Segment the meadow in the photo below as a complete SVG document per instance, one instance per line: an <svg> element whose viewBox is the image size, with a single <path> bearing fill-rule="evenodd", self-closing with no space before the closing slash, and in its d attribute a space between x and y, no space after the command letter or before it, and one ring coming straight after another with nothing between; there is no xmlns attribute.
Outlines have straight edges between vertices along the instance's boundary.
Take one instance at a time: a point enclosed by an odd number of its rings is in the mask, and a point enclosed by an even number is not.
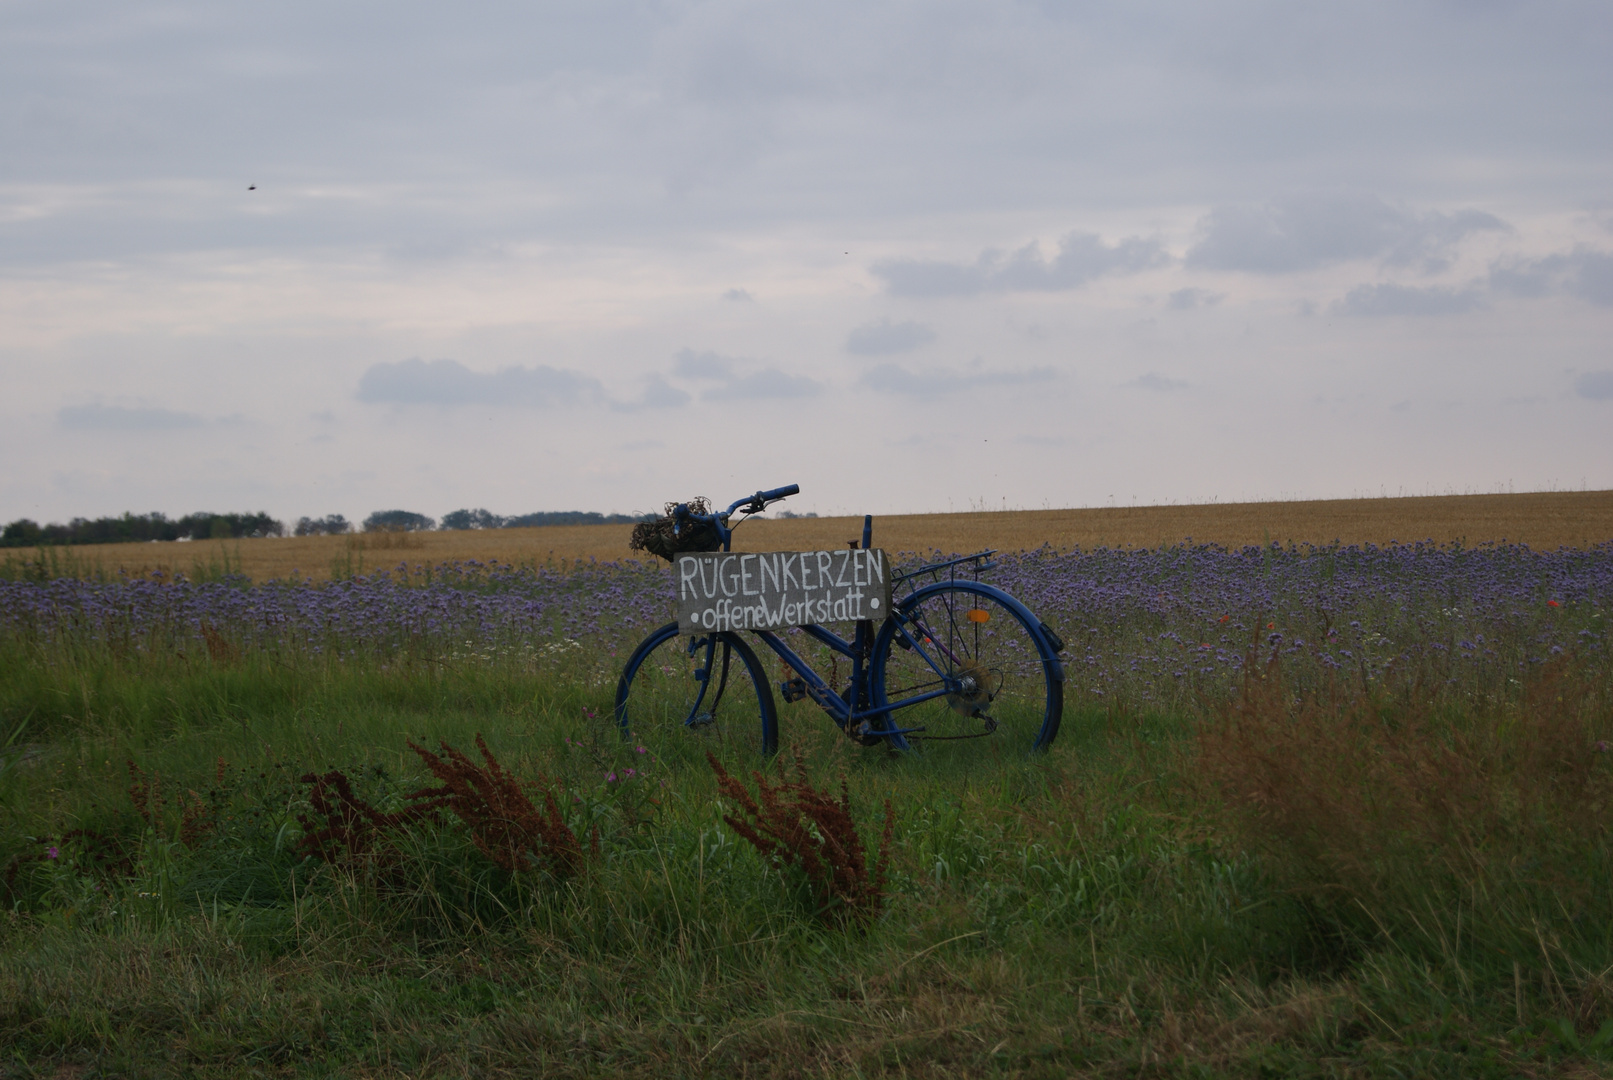
<svg viewBox="0 0 1613 1080"><path fill-rule="evenodd" d="M1593 1076L1613 1061L1613 869L1607 845L1613 781L1613 663L1605 623L1613 588L1613 533L1579 521L1569 547L1502 533L1407 531L1369 542L1291 531L1301 542L1211 542L1213 529L1108 545L879 537L891 549L1004 547L988 579L1021 597L1065 638L1066 714L1053 751L1034 757L982 740L898 755L848 742L810 703L780 704L784 755L763 762L742 734L674 732L621 741L608 720L625 651L670 611L669 576L659 565L600 559L431 561L431 548L391 549L399 565L354 565L323 580L242 573L245 553L177 573L14 572L0 587L0 1074L22 1076L1109 1076ZM765 527L842 531L846 522L799 518Z"/></svg>

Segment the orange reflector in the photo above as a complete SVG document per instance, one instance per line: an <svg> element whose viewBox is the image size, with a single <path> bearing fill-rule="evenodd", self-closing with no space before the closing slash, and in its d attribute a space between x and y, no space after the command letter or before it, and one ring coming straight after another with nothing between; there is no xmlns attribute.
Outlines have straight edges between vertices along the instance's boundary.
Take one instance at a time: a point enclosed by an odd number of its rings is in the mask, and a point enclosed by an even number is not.
<svg viewBox="0 0 1613 1080"><path fill-rule="evenodd" d="M966 614L968 620L975 623L984 623L990 621L991 616L989 612L983 609L969 609Z"/></svg>

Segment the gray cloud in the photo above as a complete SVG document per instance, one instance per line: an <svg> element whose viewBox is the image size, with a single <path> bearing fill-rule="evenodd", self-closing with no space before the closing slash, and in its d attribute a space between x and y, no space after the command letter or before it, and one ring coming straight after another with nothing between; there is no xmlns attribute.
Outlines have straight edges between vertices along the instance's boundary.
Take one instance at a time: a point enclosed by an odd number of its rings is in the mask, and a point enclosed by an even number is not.
<svg viewBox="0 0 1613 1080"><path fill-rule="evenodd" d="M807 377L791 375L776 367L753 368L752 362L707 350L701 351L685 348L675 354L672 372L677 377L716 383L701 394L702 400L714 402L726 401L801 398L814 396L825 390L822 384ZM682 393L669 385L666 390ZM741 374L741 369L747 367L752 369Z"/></svg>
<svg viewBox="0 0 1613 1080"><path fill-rule="evenodd" d="M1333 304L1333 310L1340 314L1355 316L1436 316L1462 313L1483 307L1483 296L1475 289L1460 290L1438 287L1414 287L1391 284L1365 284L1352 289L1342 300Z"/></svg>
<svg viewBox="0 0 1613 1080"><path fill-rule="evenodd" d="M731 288L724 292L722 298L729 301L745 303L754 301L754 297L749 291L742 288Z"/></svg>
<svg viewBox="0 0 1613 1080"><path fill-rule="evenodd" d="M1149 372L1131 381L1125 385L1161 393L1184 389L1190 386L1188 382L1166 376L1156 372Z"/></svg>
<svg viewBox="0 0 1613 1080"><path fill-rule="evenodd" d="M1538 297L1553 294L1567 294L1600 306L1613 306L1613 255L1580 246L1569 254L1558 254L1539 259L1513 259L1497 263L1490 271L1490 285L1496 290L1526 297Z"/></svg>
<svg viewBox="0 0 1613 1080"><path fill-rule="evenodd" d="M1415 265L1430 272L1445 268L1454 246L1474 232L1504 230L1507 224L1489 214L1474 210L1416 213L1393 206L1375 196L1340 197L1319 196L1289 199L1257 207L1221 207L1200 220L1201 239L1186 255L1189 267L1262 273L1287 273L1355 259L1381 259L1392 265Z"/></svg>
<svg viewBox="0 0 1613 1080"><path fill-rule="evenodd" d="M673 374L685 378L726 380L732 378L735 360L711 351L695 351L686 347L674 355Z"/></svg>
<svg viewBox="0 0 1613 1080"><path fill-rule="evenodd" d="M1578 396L1591 400L1604 401L1613 399L1613 370L1582 373L1575 381L1575 391Z"/></svg>
<svg viewBox="0 0 1613 1080"><path fill-rule="evenodd" d="M913 371L892 363L883 363L869 370L860 379L861 384L873 390L924 399L935 398L969 390L1049 382L1055 377L1053 369L1045 367L1012 371L990 371L974 366L967 370L931 369Z"/></svg>
<svg viewBox="0 0 1613 1080"><path fill-rule="evenodd" d="M1172 310L1190 310L1201 306L1214 306L1225 298L1224 294L1214 293L1198 288L1184 288L1170 293L1167 302L1167 307Z"/></svg>
<svg viewBox="0 0 1613 1080"><path fill-rule="evenodd" d="M621 411L636 411L641 409L676 408L688 405L692 400L691 394L673 385L663 376L656 374L647 378L644 393L636 401L615 403L615 408Z"/></svg>
<svg viewBox="0 0 1613 1080"><path fill-rule="evenodd" d="M924 260L888 260L872 265L871 274L884 280L891 295L918 297L968 296L996 292L1029 291L1057 291L1075 288L1093 279L1110 273L1133 273L1159 266L1170 260L1159 242L1132 237L1107 246L1096 234L1074 233L1064 239L1055 258L1047 260L1035 242L1006 255L994 249L983 252L971 265Z"/></svg>
<svg viewBox="0 0 1613 1080"><path fill-rule="evenodd" d="M455 405L469 404L544 407L601 401L605 398L599 380L566 370L541 365L534 367L508 367L493 373L476 372L453 360L378 362L365 371L360 380L356 399L368 403Z"/></svg>
<svg viewBox="0 0 1613 1080"><path fill-rule="evenodd" d="M848 336L844 346L847 352L858 355L883 355L910 351L935 340L935 331L927 325L910 321L895 323L883 318L877 321L866 323L852 330Z"/></svg>
<svg viewBox="0 0 1613 1080"><path fill-rule="evenodd" d="M123 432L187 430L206 426L207 420L199 415L160 408L137 408L88 404L61 408L57 413L57 424L63 428L80 431L119 431Z"/></svg>
<svg viewBox="0 0 1613 1080"><path fill-rule="evenodd" d="M824 385L812 379L788 374L776 368L765 368L746 375L733 377L724 384L706 391L703 395L705 401L720 401L807 398L823 393Z"/></svg>

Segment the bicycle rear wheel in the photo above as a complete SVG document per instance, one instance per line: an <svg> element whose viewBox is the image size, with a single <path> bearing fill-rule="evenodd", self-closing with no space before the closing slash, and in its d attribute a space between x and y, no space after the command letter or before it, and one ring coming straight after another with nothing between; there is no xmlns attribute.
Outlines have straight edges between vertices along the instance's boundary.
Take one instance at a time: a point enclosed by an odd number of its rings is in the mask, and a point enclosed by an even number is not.
<svg viewBox="0 0 1613 1080"><path fill-rule="evenodd" d="M751 647L738 635L726 632L695 636L679 635L676 621L657 629L642 642L629 659L620 677L615 700L615 718L625 738L662 741L690 730L758 746L765 755L777 751L777 713L765 668Z"/></svg>
<svg viewBox="0 0 1613 1080"><path fill-rule="evenodd" d="M942 582L923 587L898 604L876 640L872 670L875 704L882 707L929 695L927 699L893 710L886 721L916 747L964 754L1001 752L1005 748L1021 753L1047 749L1058 733L1063 703L1063 671L1056 654L1056 639L1020 603L992 586L966 581Z"/></svg>

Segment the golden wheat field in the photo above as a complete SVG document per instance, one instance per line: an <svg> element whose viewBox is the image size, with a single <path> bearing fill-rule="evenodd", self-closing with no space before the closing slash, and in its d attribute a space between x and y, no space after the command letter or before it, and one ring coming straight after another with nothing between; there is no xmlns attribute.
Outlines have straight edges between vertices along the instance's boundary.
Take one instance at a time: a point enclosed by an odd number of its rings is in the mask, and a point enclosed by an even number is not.
<svg viewBox="0 0 1613 1080"><path fill-rule="evenodd" d="M1542 549L1589 546L1613 539L1613 491L1595 491L958 513L875 517L875 545L891 551L967 552L989 547L1009 551L1037 548L1154 547L1192 541L1237 546L1270 542L1307 544L1433 541L1440 544L1511 541ZM91 545L69 549L73 568L82 573L193 573L197 567L227 565L256 581L296 578L320 580L394 567L466 560L569 565L576 560L614 560L637 557L628 547L631 525L602 525L163 543ZM781 550L837 547L861 535L860 518L752 519L734 534L737 550ZM12 560L31 560L37 552L21 548L7 554Z"/></svg>

